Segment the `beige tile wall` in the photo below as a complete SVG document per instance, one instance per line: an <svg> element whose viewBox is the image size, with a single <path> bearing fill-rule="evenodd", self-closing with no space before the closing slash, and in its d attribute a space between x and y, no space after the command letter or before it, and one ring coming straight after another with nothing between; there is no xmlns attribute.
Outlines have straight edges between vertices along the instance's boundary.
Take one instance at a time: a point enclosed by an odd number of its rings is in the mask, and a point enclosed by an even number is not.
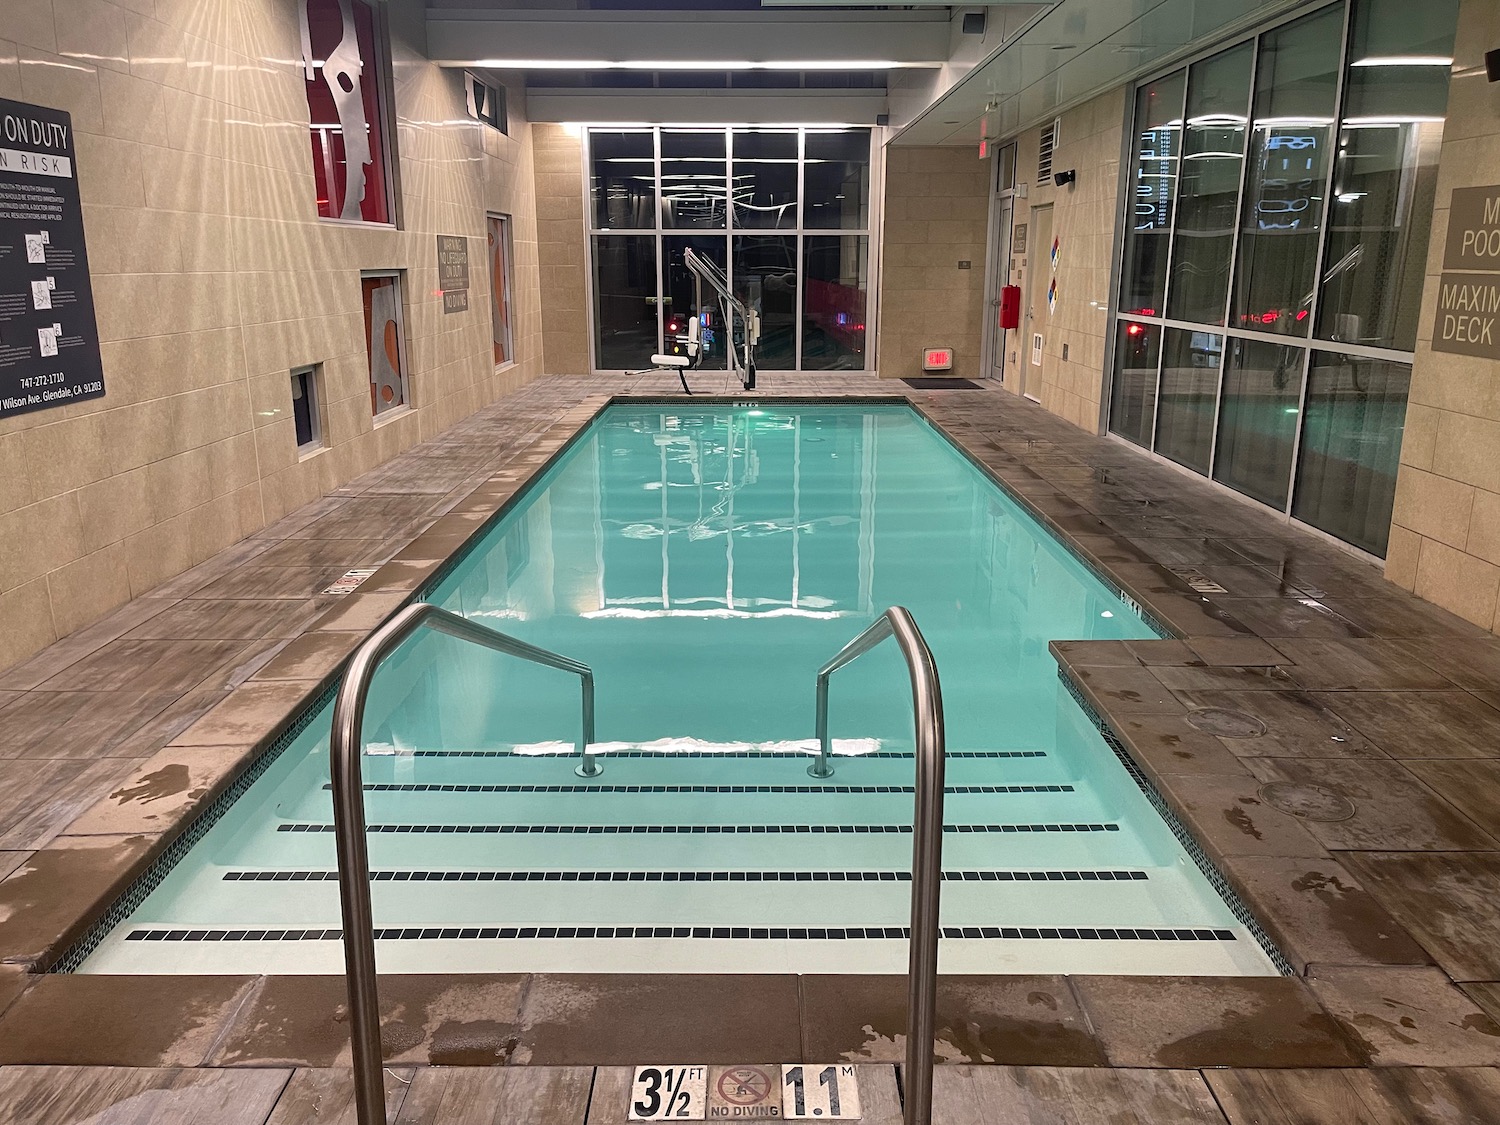
<svg viewBox="0 0 1500 1125"><path fill-rule="evenodd" d="M975 148L887 146L883 252L881 268L877 364L883 378L922 377L922 352L928 346L950 346L955 351L953 377L979 377L983 324L990 162L979 159ZM969 261L971 268L959 269L959 261Z"/></svg>
<svg viewBox="0 0 1500 1125"><path fill-rule="evenodd" d="M1500 382L1500 362L1431 351L1430 344L1446 237L1449 201L1453 188L1500 184L1500 85L1486 82L1482 53L1500 45L1500 7L1491 0L1462 0L1427 266L1427 274L1385 573L1390 580L1486 628L1500 631L1497 596L1500 591Z"/></svg>
<svg viewBox="0 0 1500 1125"><path fill-rule="evenodd" d="M588 259L583 198L581 129L555 124L538 124L532 127L537 189L537 229L539 246L544 364L548 374L587 374L590 370L587 268Z"/></svg>
<svg viewBox="0 0 1500 1125"><path fill-rule="evenodd" d="M0 421L0 668L9 665L540 374L542 350L532 153L524 117L515 113L510 138L466 119L460 75L424 61L422 0L390 0L403 230L367 229L317 220L295 0L4 0L0 5L0 95L71 112L107 387L106 397ZM359 269L406 269L406 346L413 410L372 424L365 359ZM486 209L514 215L516 363L497 373L492 362L484 245ZM299 462L290 412L289 369L307 363L323 364L327 449ZM444 316L436 292L435 234L471 236L471 312Z"/></svg>
<svg viewBox="0 0 1500 1125"><path fill-rule="evenodd" d="M1062 114L1053 171L1076 170L1077 182L1062 189L1037 180L1040 128L1030 130L1017 139L1017 182L1027 184L1027 198L1015 200L1013 222L1026 223L1033 233L1025 255L1012 260L1012 283L1022 286L1024 310L1029 289L1029 269L1050 270L1050 246L1036 246L1030 208L1052 204L1052 234L1061 242L1057 268L1058 300L1050 314L1043 303L1035 312L1044 343L1042 367L1030 366L1030 336L1025 328L1008 334L1006 388L1020 394L1020 365L1027 365L1025 390L1049 410L1088 432L1099 432L1106 343L1110 327L1109 304L1114 244L1116 237L1120 160L1126 96L1122 87Z"/></svg>

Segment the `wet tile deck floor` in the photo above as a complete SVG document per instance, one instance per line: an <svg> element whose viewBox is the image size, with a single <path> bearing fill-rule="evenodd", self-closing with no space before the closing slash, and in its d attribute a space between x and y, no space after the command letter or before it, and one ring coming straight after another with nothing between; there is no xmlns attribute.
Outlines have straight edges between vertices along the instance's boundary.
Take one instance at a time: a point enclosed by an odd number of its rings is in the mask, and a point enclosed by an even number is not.
<svg viewBox="0 0 1500 1125"><path fill-rule="evenodd" d="M946 1062L1018 1065L943 1069L945 1121L987 1121L1059 1098L1089 1122L1114 1098L1142 1121L1331 1121L1335 1103L1354 1121L1500 1121L1500 921L1500 640L1387 584L1375 566L1112 440L1092 437L997 389L925 391L861 376L766 378L754 397L905 394L1089 562L1180 635L1177 641L1055 643L1059 664L1303 974L1287 979L953 978L944 981L938 1056ZM201 1088L242 1103L246 1121L295 1121L317 1084L348 1082L339 978L110 978L37 975L201 806L212 799L332 676L357 643L510 498L612 394L671 394L676 379L553 378L535 383L0 675L0 1110L72 1072L34 1064L209 1069L87 1072L92 1082L167 1106ZM643 1044L693 1052L681 1061L899 1059L903 1001L897 978L715 978L716 1011L697 1012L700 980L537 977L383 979L387 1048L398 1065L505 1063L566 1067L635 1063ZM262 1116L232 1086L252 1079L231 1067L284 1068ZM318 593L352 566L380 568L353 595ZM1152 1073L1047 1068L1157 1068Z"/></svg>

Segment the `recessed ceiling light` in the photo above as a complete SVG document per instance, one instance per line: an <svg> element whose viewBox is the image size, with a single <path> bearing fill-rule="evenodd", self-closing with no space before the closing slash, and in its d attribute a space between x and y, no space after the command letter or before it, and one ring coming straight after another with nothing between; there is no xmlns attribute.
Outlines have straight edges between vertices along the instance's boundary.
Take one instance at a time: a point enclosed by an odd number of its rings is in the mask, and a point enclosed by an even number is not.
<svg viewBox="0 0 1500 1125"><path fill-rule="evenodd" d="M945 120L942 124L949 125L956 125L960 123L958 120Z"/></svg>
<svg viewBox="0 0 1500 1125"><path fill-rule="evenodd" d="M1077 49L1076 44L1061 44L1059 45L1052 45L1049 49L1056 51L1070 50Z"/></svg>

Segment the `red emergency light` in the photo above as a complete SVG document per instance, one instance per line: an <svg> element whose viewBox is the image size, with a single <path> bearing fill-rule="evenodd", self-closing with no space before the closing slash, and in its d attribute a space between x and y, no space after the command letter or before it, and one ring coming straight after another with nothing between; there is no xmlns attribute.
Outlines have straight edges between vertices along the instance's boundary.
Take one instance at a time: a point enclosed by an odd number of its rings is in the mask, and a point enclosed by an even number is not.
<svg viewBox="0 0 1500 1125"><path fill-rule="evenodd" d="M923 362L923 370L927 372L952 370L953 364L953 352L951 347L933 347L924 349Z"/></svg>

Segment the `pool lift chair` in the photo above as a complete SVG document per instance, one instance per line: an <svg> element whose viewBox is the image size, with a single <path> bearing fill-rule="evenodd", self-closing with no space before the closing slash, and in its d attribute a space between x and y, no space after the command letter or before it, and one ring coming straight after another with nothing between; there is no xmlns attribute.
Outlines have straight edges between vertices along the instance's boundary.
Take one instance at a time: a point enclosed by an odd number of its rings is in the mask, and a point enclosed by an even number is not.
<svg viewBox="0 0 1500 1125"><path fill-rule="evenodd" d="M698 367L712 343L712 334L705 333L703 288L705 282L715 291L724 328L729 370L738 376L745 390L754 390L756 383L755 353L759 342L761 327L760 313L734 296L724 275L716 265L687 247L684 252L684 263L693 275L695 290L694 306L698 311L688 318L685 332L669 335L669 341L682 349L681 353L651 355L652 368L634 374L644 374L650 371L674 371L679 376L685 394L692 395L685 373Z"/></svg>

